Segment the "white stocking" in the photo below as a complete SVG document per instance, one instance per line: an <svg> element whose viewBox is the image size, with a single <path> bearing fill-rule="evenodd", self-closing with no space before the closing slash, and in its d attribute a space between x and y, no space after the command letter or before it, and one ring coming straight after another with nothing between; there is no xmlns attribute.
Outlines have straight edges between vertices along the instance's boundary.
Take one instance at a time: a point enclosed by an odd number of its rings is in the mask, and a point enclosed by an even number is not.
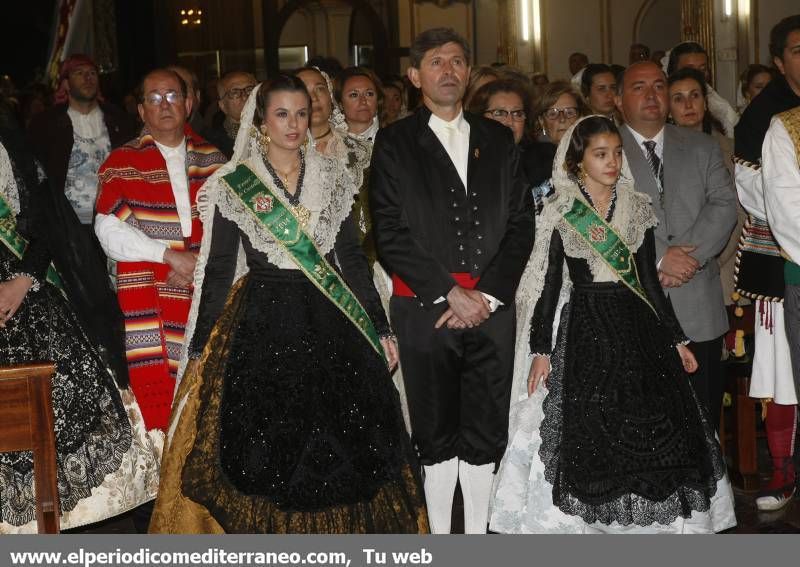
<svg viewBox="0 0 800 567"><path fill-rule="evenodd" d="M458 479L459 465L458 459L455 457L449 460L423 467L425 473L424 488L430 526L432 534L449 534L451 527L452 509L455 487Z"/></svg>
<svg viewBox="0 0 800 567"><path fill-rule="evenodd" d="M494 475L494 464L474 465L461 461L459 465L459 477L464 503L464 525L466 534L485 534L487 530L489 503Z"/></svg>

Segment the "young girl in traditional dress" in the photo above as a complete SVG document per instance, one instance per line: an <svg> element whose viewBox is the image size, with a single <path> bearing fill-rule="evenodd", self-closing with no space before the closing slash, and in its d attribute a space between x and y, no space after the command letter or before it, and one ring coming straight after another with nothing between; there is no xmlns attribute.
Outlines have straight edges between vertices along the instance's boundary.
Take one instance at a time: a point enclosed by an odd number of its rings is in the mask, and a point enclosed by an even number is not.
<svg viewBox="0 0 800 567"><path fill-rule="evenodd" d="M536 245L517 292L518 338L513 399L524 399L512 407L508 448L498 472L490 527L497 532L522 533L662 532L703 533L719 531L735 525L732 496L718 442L686 375L697 370L697 363L658 280L653 229L657 220L647 196L636 192L623 154L622 141L613 121L593 115L578 122L561 140L553 171L555 194L547 199L537 225ZM558 306L564 305L558 326Z"/></svg>

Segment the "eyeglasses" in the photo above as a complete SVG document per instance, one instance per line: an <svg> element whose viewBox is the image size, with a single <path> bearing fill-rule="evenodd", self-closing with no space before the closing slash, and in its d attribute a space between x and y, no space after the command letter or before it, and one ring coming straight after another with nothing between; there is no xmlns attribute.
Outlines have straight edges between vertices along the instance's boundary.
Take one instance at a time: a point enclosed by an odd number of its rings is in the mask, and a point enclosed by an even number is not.
<svg viewBox="0 0 800 567"><path fill-rule="evenodd" d="M489 109L484 112L491 117L500 120L505 119L511 116L511 119L516 122L524 121L526 118L526 112L521 109L509 111L505 109Z"/></svg>
<svg viewBox="0 0 800 567"><path fill-rule="evenodd" d="M224 94L224 98L233 99L238 99L247 98L251 93L255 86L256 85L252 85L242 88L233 88L228 91Z"/></svg>
<svg viewBox="0 0 800 567"><path fill-rule="evenodd" d="M562 114L565 120L572 119L578 117L578 111L577 107L573 107L557 108L553 107L545 111L544 115L547 119L552 120L557 120Z"/></svg>
<svg viewBox="0 0 800 567"><path fill-rule="evenodd" d="M148 93L144 98L144 102L152 106L159 106L165 100L170 104L175 104L183 99L183 94L174 90L169 90L164 93L154 92Z"/></svg>

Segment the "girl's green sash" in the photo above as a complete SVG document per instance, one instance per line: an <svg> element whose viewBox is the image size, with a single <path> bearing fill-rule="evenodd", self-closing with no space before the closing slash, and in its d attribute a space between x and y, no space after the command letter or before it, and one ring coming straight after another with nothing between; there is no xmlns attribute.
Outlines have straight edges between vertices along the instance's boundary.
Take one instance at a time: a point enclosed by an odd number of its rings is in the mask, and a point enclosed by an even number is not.
<svg viewBox="0 0 800 567"><path fill-rule="evenodd" d="M368 315L355 296L345 283L316 247L312 239L304 232L297 219L292 213L259 178L256 174L245 165L241 163L235 170L223 177L226 183L270 233L294 261L297 266L320 291L343 312L362 334L382 358L384 353L377 333Z"/></svg>
<svg viewBox="0 0 800 567"><path fill-rule="evenodd" d="M571 227L593 248L614 273L618 275L621 281L653 310L657 314L656 310L648 299L646 293L639 280L633 254L619 235L615 232L611 226L598 216L594 210L579 199L574 199L571 210L564 214L564 218Z"/></svg>
<svg viewBox="0 0 800 567"><path fill-rule="evenodd" d="M0 192L0 239L3 243L17 258L21 260L28 245L28 241L17 232L15 215L4 196ZM51 263L48 267L46 276L46 280L57 288L63 293L63 286L57 271Z"/></svg>

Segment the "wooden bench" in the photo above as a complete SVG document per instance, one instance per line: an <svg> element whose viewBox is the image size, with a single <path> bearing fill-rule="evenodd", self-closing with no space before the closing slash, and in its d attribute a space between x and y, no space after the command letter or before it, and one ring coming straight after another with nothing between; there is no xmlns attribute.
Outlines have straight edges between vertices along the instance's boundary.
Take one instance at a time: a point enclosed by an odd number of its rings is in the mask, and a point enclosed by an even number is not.
<svg viewBox="0 0 800 567"><path fill-rule="evenodd" d="M35 363L0 367L0 452L33 451L34 487L36 498L36 517L39 533L59 533L60 512L57 483L57 468L51 381L55 368L53 363Z"/></svg>

